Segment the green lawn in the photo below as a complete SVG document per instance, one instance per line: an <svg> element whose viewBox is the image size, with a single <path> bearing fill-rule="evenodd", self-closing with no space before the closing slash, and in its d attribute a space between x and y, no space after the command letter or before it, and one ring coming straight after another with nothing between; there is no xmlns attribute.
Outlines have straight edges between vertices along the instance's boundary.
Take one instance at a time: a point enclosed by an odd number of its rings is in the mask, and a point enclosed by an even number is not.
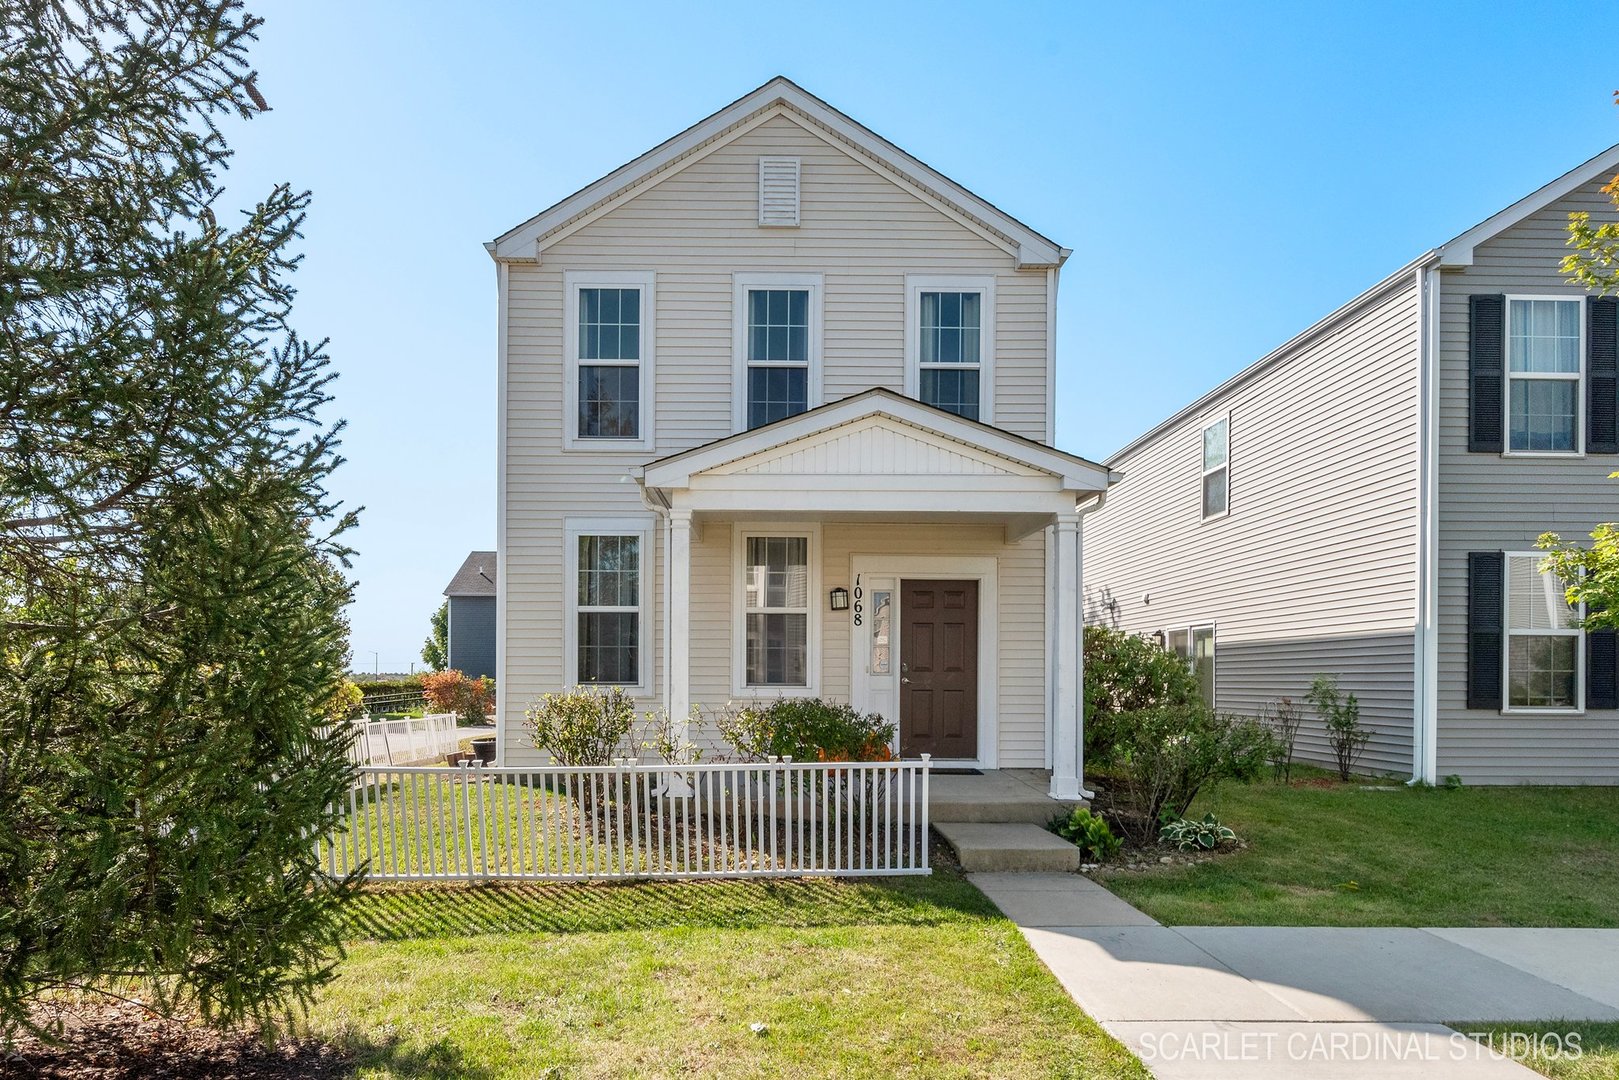
<svg viewBox="0 0 1619 1080"><path fill-rule="evenodd" d="M362 1077L747 1076L1147 1077L1143 1067L1075 1006L1007 920L958 874L943 868L930 878L374 890L355 905L350 953L307 1021L309 1033L341 1043L354 1054Z"/></svg>
<svg viewBox="0 0 1619 1080"><path fill-rule="evenodd" d="M1619 1075L1619 1023L1572 1022L1562 1023L1453 1024L1457 1029L1471 1033L1488 1031L1493 1046L1520 1063L1556 1080L1612 1080ZM1526 1047L1521 1035L1530 1035L1531 1043ZM1577 1039L1578 1054L1569 1052Z"/></svg>
<svg viewBox="0 0 1619 1080"><path fill-rule="evenodd" d="M1194 817L1212 809L1250 845L1246 850L1195 867L1137 872L1106 870L1097 875L1108 887L1163 923L1189 925L1619 926L1619 788L1515 788L1413 789L1387 781L1328 786L1226 785L1194 808Z"/></svg>

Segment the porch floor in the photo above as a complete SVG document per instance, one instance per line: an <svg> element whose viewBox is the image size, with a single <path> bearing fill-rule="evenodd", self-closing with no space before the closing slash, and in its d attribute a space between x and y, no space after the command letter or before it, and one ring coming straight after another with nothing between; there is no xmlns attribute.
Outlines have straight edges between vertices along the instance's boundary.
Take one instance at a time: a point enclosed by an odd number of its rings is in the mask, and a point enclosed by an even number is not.
<svg viewBox="0 0 1619 1080"><path fill-rule="evenodd" d="M1056 800L1049 797L1050 771L1041 769L1002 769L985 771L980 775L935 775L930 778L930 818L935 823L1021 823L1046 825L1053 817L1083 803Z"/></svg>

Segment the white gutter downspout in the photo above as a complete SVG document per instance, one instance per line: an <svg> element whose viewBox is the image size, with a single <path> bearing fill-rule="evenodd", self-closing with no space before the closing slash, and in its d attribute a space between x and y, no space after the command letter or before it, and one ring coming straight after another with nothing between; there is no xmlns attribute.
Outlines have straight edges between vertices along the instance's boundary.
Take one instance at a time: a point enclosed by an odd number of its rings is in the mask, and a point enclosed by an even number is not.
<svg viewBox="0 0 1619 1080"><path fill-rule="evenodd" d="M1075 580L1077 592L1076 607L1079 625L1078 693L1079 723L1077 727L1077 777L1081 799L1090 800L1095 799L1095 792L1087 789L1084 784L1085 760L1084 666L1083 645L1085 618L1083 603L1083 589L1084 537L1083 520L1086 515L1101 508L1105 502L1108 493L1105 488L1093 500L1076 506L1076 516L1080 519L1077 533Z"/></svg>
<svg viewBox="0 0 1619 1080"><path fill-rule="evenodd" d="M671 640L672 618L672 577L670 570L672 559L672 530L669 525L669 509L666 499L654 493L645 486L644 467L631 468L629 475L637 483L643 504L659 516L663 538L663 571L662 606L663 661L662 665L663 681L662 692L659 696L664 709L668 710L672 703L672 657Z"/></svg>
<svg viewBox="0 0 1619 1080"><path fill-rule="evenodd" d="M1417 508L1412 756L1412 784L1437 782L1438 694L1438 490L1441 272L1436 258L1419 267L1416 273L1419 315Z"/></svg>

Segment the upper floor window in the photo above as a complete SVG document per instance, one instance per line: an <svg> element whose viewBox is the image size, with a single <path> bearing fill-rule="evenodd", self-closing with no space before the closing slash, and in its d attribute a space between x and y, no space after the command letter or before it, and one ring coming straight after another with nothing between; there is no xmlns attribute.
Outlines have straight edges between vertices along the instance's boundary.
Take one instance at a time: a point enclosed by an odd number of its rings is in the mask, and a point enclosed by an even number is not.
<svg viewBox="0 0 1619 1080"><path fill-rule="evenodd" d="M570 448L621 445L631 450L651 447L652 274L635 272L569 272L566 276L565 346L567 429L564 443Z"/></svg>
<svg viewBox="0 0 1619 1080"><path fill-rule="evenodd" d="M1582 380L1582 299L1508 298L1506 323L1508 451L1531 453L1577 453L1581 452Z"/></svg>
<svg viewBox="0 0 1619 1080"><path fill-rule="evenodd" d="M993 278L931 278L909 277L906 392L925 403L973 420L992 421L994 288Z"/></svg>
<svg viewBox="0 0 1619 1080"><path fill-rule="evenodd" d="M1505 557L1505 615L1506 631L1505 702L1507 710L1583 710L1585 636L1580 627L1584 612L1567 602L1565 583L1553 574L1541 571L1544 553L1507 553Z"/></svg>
<svg viewBox="0 0 1619 1080"><path fill-rule="evenodd" d="M1204 426L1202 433L1202 515L1205 519L1220 516L1229 511L1229 415Z"/></svg>
<svg viewBox="0 0 1619 1080"><path fill-rule="evenodd" d="M820 276L807 275L763 274L742 275L735 275L737 316L736 341L737 384L735 424L738 430L754 428L796 415L820 403Z"/></svg>

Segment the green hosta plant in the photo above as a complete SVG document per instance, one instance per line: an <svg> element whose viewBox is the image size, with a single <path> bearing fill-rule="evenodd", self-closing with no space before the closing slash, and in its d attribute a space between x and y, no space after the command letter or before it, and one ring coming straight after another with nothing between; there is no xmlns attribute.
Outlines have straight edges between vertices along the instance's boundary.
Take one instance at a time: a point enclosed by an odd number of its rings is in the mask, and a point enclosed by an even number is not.
<svg viewBox="0 0 1619 1080"><path fill-rule="evenodd" d="M1237 839L1235 832L1219 822L1214 814L1208 813L1200 820L1182 818L1164 825L1160 833L1160 839L1164 842L1173 844L1182 851L1210 851Z"/></svg>
<svg viewBox="0 0 1619 1080"><path fill-rule="evenodd" d="M1056 818L1052 824L1052 830L1081 849L1082 857L1088 862L1103 862L1117 854L1122 845L1122 841L1103 818L1084 807L1077 807L1068 816Z"/></svg>

